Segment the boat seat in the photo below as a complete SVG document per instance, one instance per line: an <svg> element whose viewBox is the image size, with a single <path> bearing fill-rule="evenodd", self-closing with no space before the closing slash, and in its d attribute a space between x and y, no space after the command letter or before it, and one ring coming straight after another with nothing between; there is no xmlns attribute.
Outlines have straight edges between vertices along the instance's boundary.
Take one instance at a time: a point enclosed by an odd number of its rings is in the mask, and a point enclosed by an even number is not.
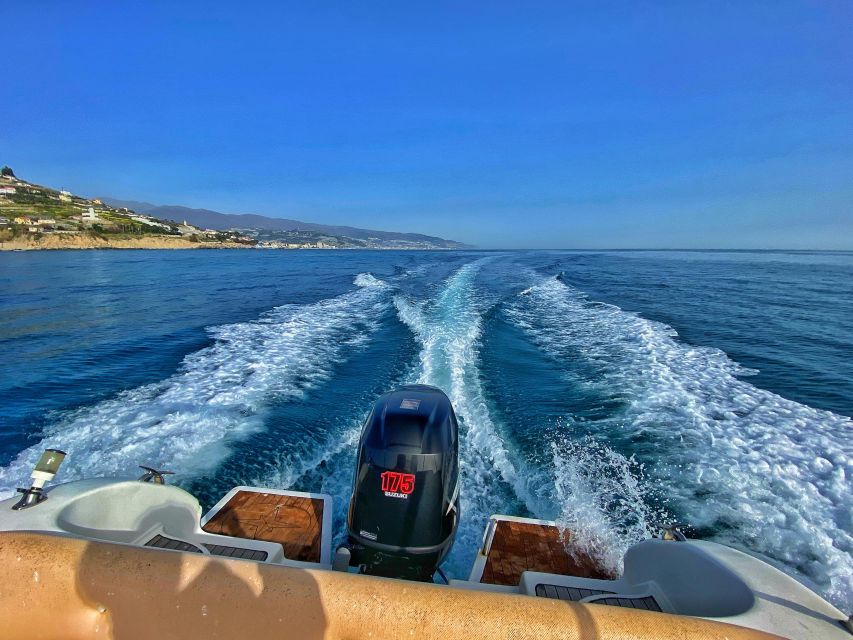
<svg viewBox="0 0 853 640"><path fill-rule="evenodd" d="M754 602L754 595L741 578L698 546L692 544L652 539L633 545L625 555L623 576L616 580L601 580L536 572L524 572L519 586L522 593L551 598L556 591L557 598L588 603L617 605L687 615L709 617L726 617L738 615L748 610ZM582 590L599 590L610 593L600 593L577 599Z"/></svg>
<svg viewBox="0 0 853 640"><path fill-rule="evenodd" d="M108 482L99 480L86 482L87 486L74 492L66 486L60 485L51 491L52 497L64 498L64 504L58 501L53 504L63 504L55 514L54 526L60 530L86 538L117 542L143 544L150 539L147 534L157 527L174 539L189 539L197 527L200 508L195 498L177 487L136 481Z"/></svg>
<svg viewBox="0 0 853 640"><path fill-rule="evenodd" d="M652 539L633 545L625 555L623 576L620 581L631 586L618 591L633 594L644 593L663 594L667 602L659 602L665 611L669 610L684 615L710 617L727 617L739 615L749 610L753 605L755 597L752 591L737 574L695 544Z"/></svg>

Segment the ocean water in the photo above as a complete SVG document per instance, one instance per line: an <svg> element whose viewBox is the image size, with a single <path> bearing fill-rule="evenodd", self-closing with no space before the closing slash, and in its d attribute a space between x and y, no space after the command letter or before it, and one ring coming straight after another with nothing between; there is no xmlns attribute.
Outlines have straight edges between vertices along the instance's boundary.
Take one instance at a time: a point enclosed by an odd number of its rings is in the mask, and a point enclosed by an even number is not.
<svg viewBox="0 0 853 640"><path fill-rule="evenodd" d="M57 445L70 453L58 480L102 475L136 477L140 464L175 470L174 481L196 494L207 508L236 483L321 491L334 495L336 536L341 539L359 428L376 395L400 383L416 381L437 385L448 393L460 418L463 519L446 570L456 577L466 577L490 513L556 518L573 528L583 544L616 572L625 548L649 535L656 522L685 522L689 535L724 542L760 556L847 608L853 593L853 253L760 252L527 252L95 251L0 253L0 494L6 497L25 482L42 448Z"/></svg>

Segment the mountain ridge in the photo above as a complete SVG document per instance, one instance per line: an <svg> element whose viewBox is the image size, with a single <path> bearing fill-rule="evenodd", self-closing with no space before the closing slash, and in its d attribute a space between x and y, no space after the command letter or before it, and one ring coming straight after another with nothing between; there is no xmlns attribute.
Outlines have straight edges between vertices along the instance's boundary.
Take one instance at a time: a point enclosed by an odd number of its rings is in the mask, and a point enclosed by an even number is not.
<svg viewBox="0 0 853 640"><path fill-rule="evenodd" d="M277 218L256 214L230 214L208 209L187 207L179 205L157 205L142 201L124 200L108 197L101 197L102 201L116 207L129 209L159 218L179 222L186 220L190 224L203 228L221 230L237 228L242 229L256 229L270 231L310 231L347 237L359 240L377 239L386 242L419 243L438 248L458 249L473 248L471 245L426 234L366 229L344 225L332 225L307 222L286 218Z"/></svg>

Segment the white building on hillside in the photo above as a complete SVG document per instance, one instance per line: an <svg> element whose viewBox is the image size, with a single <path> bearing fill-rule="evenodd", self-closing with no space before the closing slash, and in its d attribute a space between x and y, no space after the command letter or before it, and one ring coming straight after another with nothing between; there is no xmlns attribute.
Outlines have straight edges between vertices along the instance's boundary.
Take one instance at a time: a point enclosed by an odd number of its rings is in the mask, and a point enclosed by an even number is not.
<svg viewBox="0 0 853 640"><path fill-rule="evenodd" d="M169 225L160 222L148 216L135 214L129 216L131 220L150 226L161 228L168 230L171 228Z"/></svg>

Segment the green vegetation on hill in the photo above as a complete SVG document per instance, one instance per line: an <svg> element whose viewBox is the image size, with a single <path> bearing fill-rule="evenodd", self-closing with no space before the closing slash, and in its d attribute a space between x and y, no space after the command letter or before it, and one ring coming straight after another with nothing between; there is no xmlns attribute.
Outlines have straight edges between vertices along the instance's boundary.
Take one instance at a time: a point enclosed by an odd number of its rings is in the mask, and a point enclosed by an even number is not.
<svg viewBox="0 0 853 640"><path fill-rule="evenodd" d="M8 241L16 238L53 236L110 239L123 239L147 236L185 238L194 242L205 243L242 242L250 245L255 242L234 232L210 231L137 213L129 209L112 207L96 199L89 199L17 179L7 165L0 170L0 241Z"/></svg>
<svg viewBox="0 0 853 640"><path fill-rule="evenodd" d="M152 204L112 201L112 205L99 199L89 199L28 182L17 178L10 167L4 166L0 171L0 249L29 248L91 248L107 246L137 248L165 248L189 245L195 247L253 247L277 249L353 249L357 248L410 249L459 248L463 244L423 235L373 231L281 220L277 222L297 224L308 228L287 229L243 226L239 228L227 228L223 225L214 230L197 226L204 223L197 220L195 225L154 216L165 214L152 211L142 213L132 210L132 205L144 210ZM158 207L157 210L174 210L169 216L184 221L200 211L178 207ZM206 212L233 223L260 220L274 220L260 216L232 216L215 212ZM352 237L351 233L366 237Z"/></svg>

